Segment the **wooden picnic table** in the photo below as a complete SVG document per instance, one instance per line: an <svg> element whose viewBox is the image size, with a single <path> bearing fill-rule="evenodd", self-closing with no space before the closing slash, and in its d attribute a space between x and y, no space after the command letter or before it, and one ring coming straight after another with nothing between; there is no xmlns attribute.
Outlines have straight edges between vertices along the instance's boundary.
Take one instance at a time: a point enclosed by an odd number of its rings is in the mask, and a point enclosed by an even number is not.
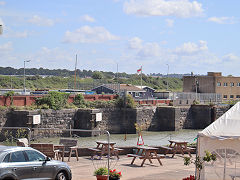
<svg viewBox="0 0 240 180"><path fill-rule="evenodd" d="M64 157L65 147L64 145L54 145L54 149L56 153L57 151L57 161L59 159L59 155L61 155L62 159L62 161L64 161Z"/></svg>
<svg viewBox="0 0 240 180"><path fill-rule="evenodd" d="M109 142L108 144L108 141L96 141L97 145L97 147L95 148L87 148L93 152L92 157L92 159L94 155L99 154L100 154L100 160L102 156L106 154L108 154L108 147L110 150L110 156L115 155L116 155L119 160L119 154L118 156L119 151L123 150L122 149L116 148L114 147L116 143L114 142Z"/></svg>
<svg viewBox="0 0 240 180"><path fill-rule="evenodd" d="M135 147L137 148L137 153L135 154L128 154L128 157L133 157L131 164L133 164L135 160L137 157L144 160L142 161L141 166L141 167L143 166L145 161L148 159L150 163L152 163L152 159L157 159L160 165L162 166L162 162L161 162L160 158L164 158L164 156L158 155L157 152L158 148L151 147L147 146L139 146ZM142 150L142 151L139 155L140 150Z"/></svg>
<svg viewBox="0 0 240 180"><path fill-rule="evenodd" d="M185 151L186 152L188 153L190 157L192 157L190 152L191 150L191 149L187 147L188 142L184 141L176 140L169 140L170 143L169 148L171 148L173 152L172 159L178 151L179 152L180 152L183 156ZM168 149L166 153L165 151L165 154L170 150Z"/></svg>

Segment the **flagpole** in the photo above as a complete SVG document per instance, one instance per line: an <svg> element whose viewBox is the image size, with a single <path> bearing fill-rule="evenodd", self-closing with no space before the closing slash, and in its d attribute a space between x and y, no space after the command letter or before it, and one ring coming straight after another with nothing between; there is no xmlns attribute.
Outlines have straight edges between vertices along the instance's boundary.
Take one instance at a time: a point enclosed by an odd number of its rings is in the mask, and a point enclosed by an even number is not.
<svg viewBox="0 0 240 180"><path fill-rule="evenodd" d="M75 78L74 85L74 89L76 89L76 79L77 73L76 75L77 65L77 53L76 55L75 68Z"/></svg>
<svg viewBox="0 0 240 180"><path fill-rule="evenodd" d="M142 65L141 67L141 90L142 88Z"/></svg>

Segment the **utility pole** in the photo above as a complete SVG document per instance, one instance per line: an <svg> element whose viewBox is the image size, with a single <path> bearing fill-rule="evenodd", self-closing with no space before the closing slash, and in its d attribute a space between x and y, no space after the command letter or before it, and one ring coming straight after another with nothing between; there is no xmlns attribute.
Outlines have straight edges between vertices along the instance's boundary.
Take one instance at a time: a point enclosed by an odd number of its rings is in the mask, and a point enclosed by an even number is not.
<svg viewBox="0 0 240 180"><path fill-rule="evenodd" d="M3 26L4 25L0 24L0 36L3 32Z"/></svg>
<svg viewBox="0 0 240 180"><path fill-rule="evenodd" d="M76 89L76 79L77 73L76 75L77 65L77 53L76 55L75 68L75 78L74 85L74 89Z"/></svg>
<svg viewBox="0 0 240 180"><path fill-rule="evenodd" d="M24 60L24 96L26 93L25 80L25 64L26 62L30 62L32 60Z"/></svg>
<svg viewBox="0 0 240 180"><path fill-rule="evenodd" d="M142 88L142 65L141 67L141 90Z"/></svg>
<svg viewBox="0 0 240 180"><path fill-rule="evenodd" d="M168 66L167 75L167 90L168 92L169 84L169 76L168 78L169 74L169 66L170 65L166 64Z"/></svg>
<svg viewBox="0 0 240 180"><path fill-rule="evenodd" d="M118 84L118 62L117 64L117 71L116 78Z"/></svg>

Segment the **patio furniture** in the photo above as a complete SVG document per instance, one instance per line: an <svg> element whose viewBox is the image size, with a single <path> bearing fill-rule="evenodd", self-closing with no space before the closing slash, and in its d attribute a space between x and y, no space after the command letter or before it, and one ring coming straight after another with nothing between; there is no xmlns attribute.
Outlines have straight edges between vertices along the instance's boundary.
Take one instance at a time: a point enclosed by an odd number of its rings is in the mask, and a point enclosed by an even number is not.
<svg viewBox="0 0 240 180"><path fill-rule="evenodd" d="M185 141L173 140L169 140L170 144L169 147L165 147L166 150L164 154L166 155L171 149L173 152L172 158L174 157L177 152L180 152L183 156L186 151L190 157L192 157L191 155L191 151L195 149L187 147L187 143L189 143Z"/></svg>
<svg viewBox="0 0 240 180"><path fill-rule="evenodd" d="M118 160L119 158L119 152L123 150L124 149L116 148L113 146L117 143L113 142L109 142L109 143L106 141L96 141L97 145L97 147L95 148L87 148L91 151L92 151L91 159L92 157L93 159L93 156L98 154L100 155L100 159L101 159L103 155L107 155L108 153L108 145L110 149L110 156L114 156L113 155L117 156Z"/></svg>
<svg viewBox="0 0 240 180"><path fill-rule="evenodd" d="M45 143L33 143L29 146L31 147L37 150L38 150L47 156L55 159L56 157L58 160L58 151L54 149L54 145L53 144Z"/></svg>
<svg viewBox="0 0 240 180"><path fill-rule="evenodd" d="M157 159L160 165L162 166L162 163L160 159L166 157L162 155L158 155L157 152L158 148L151 147L147 146L140 146L136 147L137 149L137 153L135 154L127 154L128 157L133 157L132 162L131 160L131 164L133 164L136 158L143 159L142 164L141 162L141 167L142 167L147 159L148 159L150 163L152 163L152 159ZM140 151L141 150L143 151Z"/></svg>
<svg viewBox="0 0 240 180"><path fill-rule="evenodd" d="M59 152L58 154L62 156L62 160L64 160L65 153L66 154L68 154L68 161L70 161L70 159L73 153L75 153L75 154L77 161L79 160L78 157L78 145L77 147L78 140L74 139L60 139L59 143L60 145L61 146L57 145L55 147L56 150L59 146L60 149L59 150L58 148Z"/></svg>

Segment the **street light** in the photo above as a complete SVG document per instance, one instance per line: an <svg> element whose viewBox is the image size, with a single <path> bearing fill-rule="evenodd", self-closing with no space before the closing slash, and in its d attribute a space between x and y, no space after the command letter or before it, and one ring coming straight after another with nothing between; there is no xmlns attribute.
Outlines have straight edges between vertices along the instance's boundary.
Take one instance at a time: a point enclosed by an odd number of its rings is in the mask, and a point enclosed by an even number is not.
<svg viewBox="0 0 240 180"><path fill-rule="evenodd" d="M0 36L3 32L3 26L4 25L0 24Z"/></svg>
<svg viewBox="0 0 240 180"><path fill-rule="evenodd" d="M32 60L24 60L24 96L26 94L25 81L25 64L26 62L30 62Z"/></svg>
<svg viewBox="0 0 240 180"><path fill-rule="evenodd" d="M167 91L169 87L168 77L169 73L169 66L170 65L166 64L168 66L167 77Z"/></svg>

